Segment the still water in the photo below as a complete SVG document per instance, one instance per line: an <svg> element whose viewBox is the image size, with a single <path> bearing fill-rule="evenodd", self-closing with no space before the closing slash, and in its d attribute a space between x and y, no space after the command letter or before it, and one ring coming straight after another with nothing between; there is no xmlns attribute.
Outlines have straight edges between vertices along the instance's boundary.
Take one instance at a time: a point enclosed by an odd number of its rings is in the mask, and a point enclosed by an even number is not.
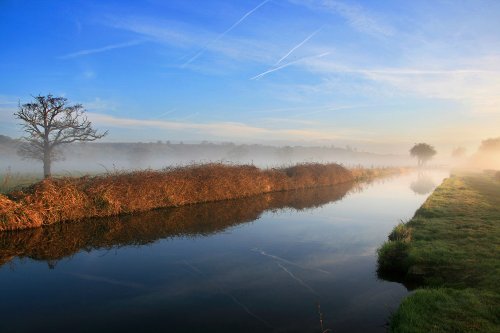
<svg viewBox="0 0 500 333"><path fill-rule="evenodd" d="M349 185L262 195L246 199L154 211L137 215L56 225L49 228L0 235L0 332L320 332L329 328L333 332L383 332L389 316L408 292L402 285L378 279L376 273L376 248L383 242L394 225L411 217L433 189L447 174L442 171L424 174L407 174L361 186Z"/></svg>

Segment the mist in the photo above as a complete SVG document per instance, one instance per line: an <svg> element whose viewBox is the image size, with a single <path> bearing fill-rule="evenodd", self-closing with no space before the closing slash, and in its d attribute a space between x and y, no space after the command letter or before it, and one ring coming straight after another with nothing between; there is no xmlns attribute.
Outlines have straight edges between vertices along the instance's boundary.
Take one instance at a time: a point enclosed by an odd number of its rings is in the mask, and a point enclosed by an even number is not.
<svg viewBox="0 0 500 333"><path fill-rule="evenodd" d="M493 138L482 141L482 142L477 152L472 155L465 163L465 166L469 168L479 169L494 170L500 170L500 137L496 138Z"/></svg>
<svg viewBox="0 0 500 333"><path fill-rule="evenodd" d="M360 151L350 147L322 146L311 147L297 146L276 146L253 144L215 143L205 142L198 143L166 142L158 141L146 143L76 143L63 146L59 154L61 158L53 162L53 170L56 174L93 173L104 173L112 171L119 171L149 169L161 169L166 167L205 163L218 162L230 164L249 164L264 168L270 168L291 165L299 163L329 163L334 162L349 166L379 167L390 166L406 166L411 165L415 162L408 156L399 154L382 154ZM0 162L0 170L4 171L9 169L13 172L31 172L38 173L41 169L41 162L34 160L26 160L17 155L18 140L4 139L0 146L0 150L3 157Z"/></svg>

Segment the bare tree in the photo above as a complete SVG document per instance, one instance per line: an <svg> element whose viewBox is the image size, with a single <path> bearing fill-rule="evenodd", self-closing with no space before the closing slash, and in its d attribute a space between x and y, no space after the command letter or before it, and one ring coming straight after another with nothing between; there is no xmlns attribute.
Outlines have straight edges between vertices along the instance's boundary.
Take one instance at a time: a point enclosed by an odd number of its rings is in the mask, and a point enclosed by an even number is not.
<svg viewBox="0 0 500 333"><path fill-rule="evenodd" d="M23 143L17 151L22 157L40 160L43 162L44 175L45 179L51 176L51 163L61 155L58 149L61 145L79 141L93 141L101 138L108 134L106 130L104 133L99 133L93 128L91 123L85 115L85 108L80 104L69 105L67 99L63 97L55 97L50 94L46 96L34 96L34 102L23 104L19 103L18 110L13 116L23 121L22 126L27 135L23 139Z"/></svg>

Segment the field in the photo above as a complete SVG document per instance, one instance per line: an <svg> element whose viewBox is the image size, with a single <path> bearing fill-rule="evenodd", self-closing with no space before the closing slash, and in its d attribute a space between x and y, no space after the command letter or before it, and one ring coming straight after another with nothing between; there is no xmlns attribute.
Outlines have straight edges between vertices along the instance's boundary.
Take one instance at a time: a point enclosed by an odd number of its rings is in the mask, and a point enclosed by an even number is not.
<svg viewBox="0 0 500 333"><path fill-rule="evenodd" d="M23 173L18 172L14 173L9 170L5 172L0 174L0 193L5 194L12 191L26 187L40 181L43 177L41 174Z"/></svg>
<svg viewBox="0 0 500 333"><path fill-rule="evenodd" d="M398 224L389 236L389 240L379 250L379 275L387 279L403 282L411 288L426 287L417 290L403 302L391 321L391 332L500 332L500 261L498 257L500 246L500 182L494 173L453 176L443 182L420 208L410 222Z"/></svg>

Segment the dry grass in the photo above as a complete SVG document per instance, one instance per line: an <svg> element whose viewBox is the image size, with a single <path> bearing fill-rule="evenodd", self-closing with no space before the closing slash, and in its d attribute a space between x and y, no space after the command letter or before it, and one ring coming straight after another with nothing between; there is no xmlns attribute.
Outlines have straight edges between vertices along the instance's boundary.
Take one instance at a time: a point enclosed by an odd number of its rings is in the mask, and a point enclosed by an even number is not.
<svg viewBox="0 0 500 333"><path fill-rule="evenodd" d="M354 167L349 169L355 181L369 181L377 178L390 176L407 172L412 169L407 168L393 167L371 168L366 168L360 166Z"/></svg>
<svg viewBox="0 0 500 333"><path fill-rule="evenodd" d="M110 216L150 210L163 207L170 207L253 196L257 194L332 185L398 172L396 169L355 169L351 171L337 164L302 164L285 168L262 170L254 166L242 166L226 165L218 163L166 169L162 171L149 170L126 173L115 173L102 176L72 178L46 179L22 191L11 192L8 196L0 195L0 231L25 229L43 226L69 220L79 220L85 218Z"/></svg>
<svg viewBox="0 0 500 333"><path fill-rule="evenodd" d="M253 221L259 218L263 212L289 208L300 210L318 207L343 198L356 184L348 182L331 187L325 187L268 193L245 198L198 204L195 208L187 206L154 210L142 213L102 218L88 219L82 221L67 223L61 223L50 226L14 232L8 232L0 233L0 266L16 257L47 261L56 261L74 254L84 249L88 251L95 249L110 249L124 246L150 244L160 239L175 237L189 237L213 234L234 226Z"/></svg>

